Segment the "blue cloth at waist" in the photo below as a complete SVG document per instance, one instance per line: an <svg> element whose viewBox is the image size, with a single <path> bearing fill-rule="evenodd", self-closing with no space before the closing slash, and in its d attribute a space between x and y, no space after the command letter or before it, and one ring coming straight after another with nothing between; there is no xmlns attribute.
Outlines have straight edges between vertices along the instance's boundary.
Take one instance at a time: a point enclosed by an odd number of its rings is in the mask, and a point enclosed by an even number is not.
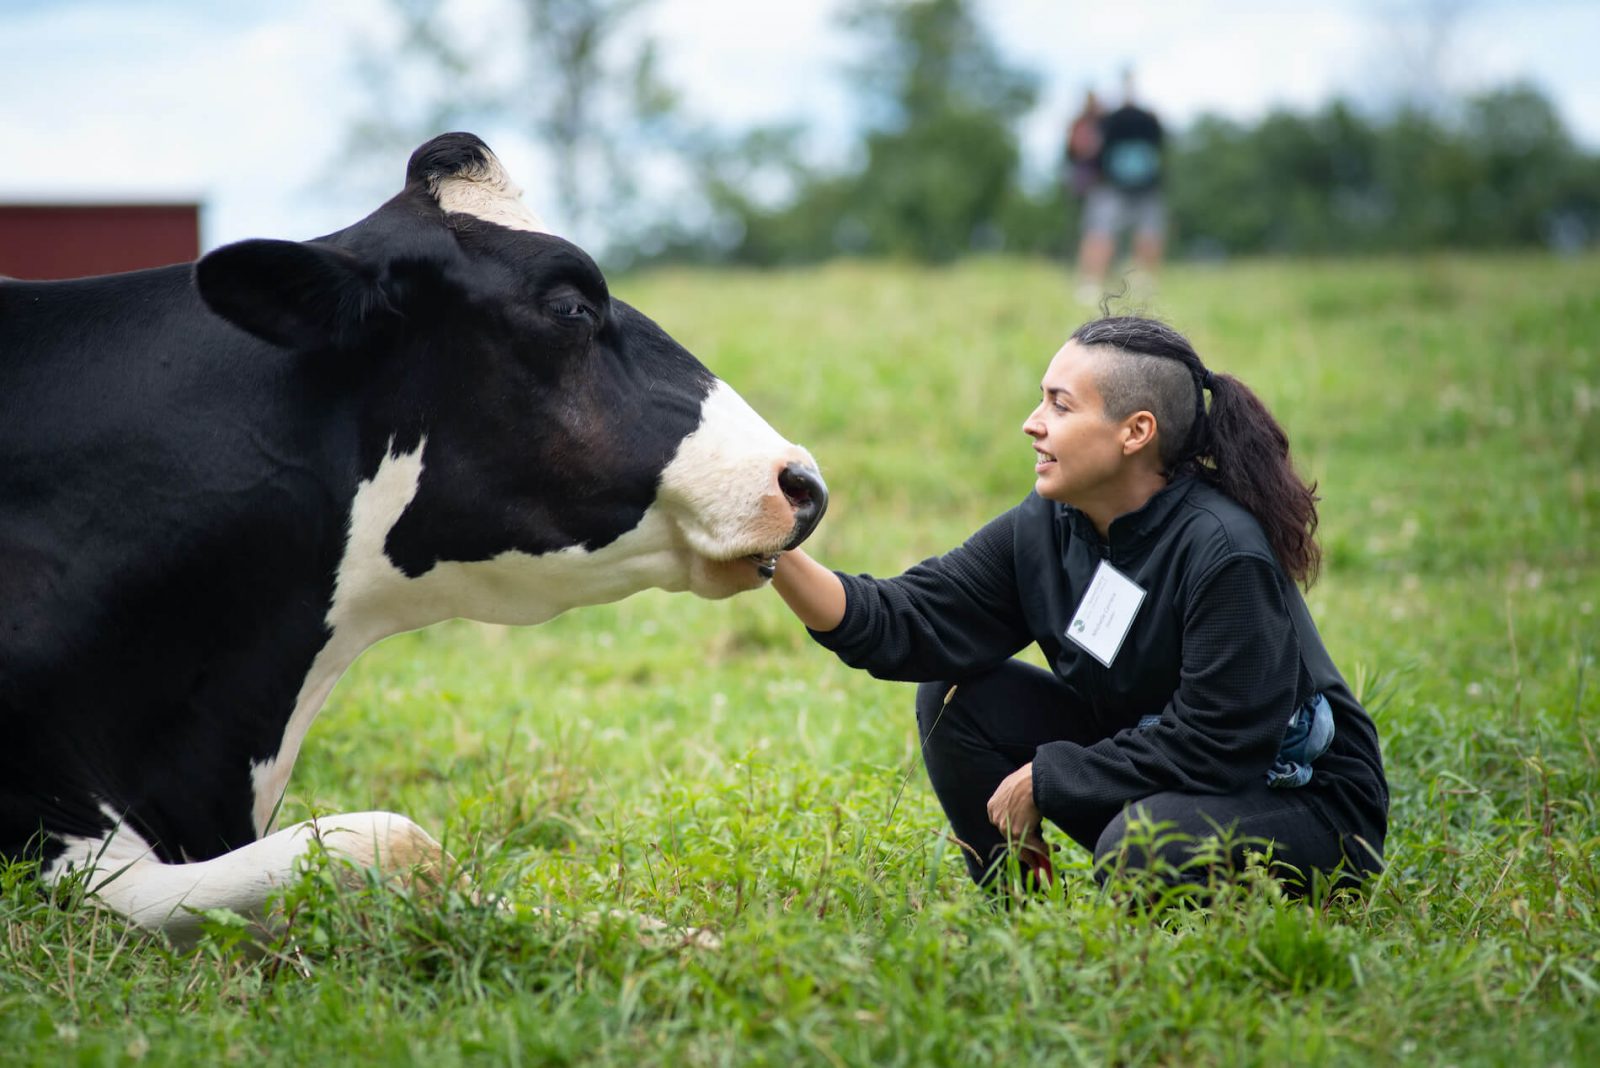
<svg viewBox="0 0 1600 1068"><path fill-rule="evenodd" d="M1336 733L1330 705L1324 694L1317 693L1295 711L1291 718L1275 761L1266 773L1267 785L1276 788L1299 788L1310 782L1313 775L1312 763L1327 751Z"/></svg>
<svg viewBox="0 0 1600 1068"><path fill-rule="evenodd" d="M1280 748L1273 764L1265 774L1269 787L1288 789L1302 787L1311 781L1313 773L1312 763L1330 748L1335 732L1331 707L1324 694L1316 693L1291 714ZM1140 718L1136 729L1147 729L1160 722L1160 715L1145 715Z"/></svg>

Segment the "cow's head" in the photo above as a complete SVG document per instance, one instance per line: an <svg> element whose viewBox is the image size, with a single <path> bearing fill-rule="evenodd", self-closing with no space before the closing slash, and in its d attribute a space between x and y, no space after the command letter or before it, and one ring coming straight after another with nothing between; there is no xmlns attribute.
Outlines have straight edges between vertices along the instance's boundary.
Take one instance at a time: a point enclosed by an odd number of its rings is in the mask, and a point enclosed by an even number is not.
<svg viewBox="0 0 1600 1068"><path fill-rule="evenodd" d="M390 617L396 629L454 615L508 622L536 622L573 605L611 600L653 585L717 598L758 586L771 574L772 557L808 536L826 506L826 491L808 452L784 440L737 395L647 317L614 297L589 255L543 229L486 145L469 134L449 134L431 140L412 155L403 192L357 225L314 242L248 241L217 250L196 265L198 288L211 309L241 328L288 351L321 392L350 408L360 466L332 617Z"/></svg>

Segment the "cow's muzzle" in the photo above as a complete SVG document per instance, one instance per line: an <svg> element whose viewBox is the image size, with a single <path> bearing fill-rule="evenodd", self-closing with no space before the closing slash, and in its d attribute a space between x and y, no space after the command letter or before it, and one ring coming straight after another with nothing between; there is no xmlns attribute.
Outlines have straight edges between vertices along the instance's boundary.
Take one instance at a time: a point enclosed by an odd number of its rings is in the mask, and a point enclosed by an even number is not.
<svg viewBox="0 0 1600 1068"><path fill-rule="evenodd" d="M794 512L795 523L785 550L794 549L804 542L814 530L827 510L828 492L820 473L813 468L797 462L790 462L778 475L779 486Z"/></svg>

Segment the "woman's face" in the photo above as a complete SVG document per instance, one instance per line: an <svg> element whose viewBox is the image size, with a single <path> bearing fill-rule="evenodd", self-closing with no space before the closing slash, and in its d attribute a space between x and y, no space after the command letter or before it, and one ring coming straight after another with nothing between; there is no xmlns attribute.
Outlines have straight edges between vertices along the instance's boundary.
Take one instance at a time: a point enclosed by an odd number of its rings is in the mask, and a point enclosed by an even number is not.
<svg viewBox="0 0 1600 1068"><path fill-rule="evenodd" d="M1098 354L1070 340L1055 354L1041 381L1042 400L1021 428L1034 441L1036 490L1044 498L1070 504L1086 510L1099 499L1114 497L1125 479L1126 463L1124 444L1128 432L1125 423L1107 419L1095 376Z"/></svg>

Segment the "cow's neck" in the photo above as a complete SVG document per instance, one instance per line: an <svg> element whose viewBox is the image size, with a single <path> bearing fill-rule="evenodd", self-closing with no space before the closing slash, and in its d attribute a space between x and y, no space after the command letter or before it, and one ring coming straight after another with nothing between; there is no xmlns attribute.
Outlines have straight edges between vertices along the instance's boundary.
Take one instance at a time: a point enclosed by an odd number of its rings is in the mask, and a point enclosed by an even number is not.
<svg viewBox="0 0 1600 1068"><path fill-rule="evenodd" d="M637 526L606 546L592 552L578 546L536 556L515 552L476 562L441 561L424 574L412 578L400 571L383 551L387 536L416 494L424 462L425 438L411 453L387 454L372 478L359 484L352 504L347 536L326 621L330 636L315 657L301 685L276 754L252 765L253 815L257 835L265 833L285 789L305 735L340 677L364 650L387 636L457 617L517 625L539 624L573 607L615 601L644 588L687 589L686 550L676 526L656 507L649 508Z"/></svg>
<svg viewBox="0 0 1600 1068"><path fill-rule="evenodd" d="M411 453L387 453L372 477L360 483L352 501L346 538L325 620L330 635L315 657L299 689L277 751L270 758L252 764L253 820L258 836L267 833L307 732L339 679L361 652L386 636L448 618L427 606L389 595L401 589L394 576L404 579L382 551L387 534L416 494L421 472L425 438Z"/></svg>

